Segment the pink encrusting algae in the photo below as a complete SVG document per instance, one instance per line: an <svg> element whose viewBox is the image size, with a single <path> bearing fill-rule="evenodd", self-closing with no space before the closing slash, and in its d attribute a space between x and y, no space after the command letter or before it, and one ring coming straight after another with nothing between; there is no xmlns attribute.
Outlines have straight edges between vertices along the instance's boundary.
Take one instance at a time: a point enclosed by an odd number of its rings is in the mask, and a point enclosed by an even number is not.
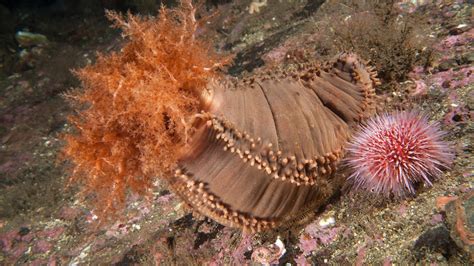
<svg viewBox="0 0 474 266"><path fill-rule="evenodd" d="M437 123L430 124L427 117L416 112L396 112L391 114L383 114L368 121L354 137L348 148L347 164L353 171L349 178L355 187L386 195L405 196L409 194L415 194L414 184L421 182L431 186L433 180L442 174L442 170L450 166L454 156L448 144L442 140L444 134L439 128Z"/></svg>

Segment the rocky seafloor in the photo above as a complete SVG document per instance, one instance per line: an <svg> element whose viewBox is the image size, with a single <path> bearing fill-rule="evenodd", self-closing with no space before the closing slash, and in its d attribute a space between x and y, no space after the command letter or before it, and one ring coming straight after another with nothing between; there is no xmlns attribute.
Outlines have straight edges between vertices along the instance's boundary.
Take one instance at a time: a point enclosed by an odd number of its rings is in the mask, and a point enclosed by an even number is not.
<svg viewBox="0 0 474 266"><path fill-rule="evenodd" d="M167 190L166 184L157 184L151 201L132 196L127 199L127 207L115 222L97 227L97 216L74 196L74 189L65 189L69 177L57 155L61 145L60 135L70 129L66 118L72 111L61 94L80 84L69 70L93 63L96 52L107 52L119 49L121 44L120 32L111 28L101 12L94 12L92 8L76 5L71 13L61 4L50 7L9 7L8 1L0 3L0 61L0 264L56 265L61 264L179 264L301 264L330 265L397 264L468 265L474 261L473 234L473 139L474 75L472 42L474 38L472 1L394 1L392 7L398 22L409 16L419 17L419 24L412 22L414 52L390 53L399 43L374 42L367 48L363 38L378 38L370 26L354 29L353 50L372 60L385 82L377 91L381 111L419 108L434 121L439 122L456 153L454 164L432 187L418 187L416 196L403 199L387 199L363 192L344 190L323 209L317 210L317 218L288 228L263 233L242 235L241 231L225 227L203 217L193 217L178 198ZM309 56L327 58L348 46L343 24L333 20L349 21L363 15L355 1L314 1L284 0L250 1L209 1L207 9L220 11L209 23L206 37L213 41L216 49L236 55L228 72L236 77L273 64L292 64ZM19 31L32 33L29 40L17 35ZM423 61L408 58L424 55Z"/></svg>

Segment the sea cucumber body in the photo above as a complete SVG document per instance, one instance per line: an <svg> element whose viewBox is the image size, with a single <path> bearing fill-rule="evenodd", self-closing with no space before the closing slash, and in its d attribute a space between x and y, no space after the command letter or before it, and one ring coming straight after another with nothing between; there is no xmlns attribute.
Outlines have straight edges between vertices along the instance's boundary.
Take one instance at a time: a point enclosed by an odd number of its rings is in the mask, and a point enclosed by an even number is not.
<svg viewBox="0 0 474 266"><path fill-rule="evenodd" d="M315 64L302 65L291 71L269 71L235 82L212 83L208 89L213 93L210 103L202 113L179 163L179 168L170 184L182 198L197 211L212 218L225 225L247 229L251 231L260 231L280 225L324 204L341 184L341 179L335 178L338 163L343 155L344 147L351 133L351 126L374 112L374 87L378 82L372 69L368 68L354 54L342 54L332 61L322 66Z"/></svg>

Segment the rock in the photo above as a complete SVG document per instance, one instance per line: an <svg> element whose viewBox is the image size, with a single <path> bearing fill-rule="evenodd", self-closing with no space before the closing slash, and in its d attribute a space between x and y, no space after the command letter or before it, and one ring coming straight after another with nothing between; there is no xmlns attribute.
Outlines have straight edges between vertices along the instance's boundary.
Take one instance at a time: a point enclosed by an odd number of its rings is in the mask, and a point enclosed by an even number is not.
<svg viewBox="0 0 474 266"><path fill-rule="evenodd" d="M457 66L457 61L453 58L452 58L444 61L439 64L438 69L440 72L449 70L450 69L456 66Z"/></svg>
<svg viewBox="0 0 474 266"><path fill-rule="evenodd" d="M48 40L46 36L41 34L28 32L26 31L18 31L15 35L15 37L20 46L24 48L28 47L37 46L43 46L47 44Z"/></svg>
<svg viewBox="0 0 474 266"><path fill-rule="evenodd" d="M53 247L53 245L49 242L43 239L41 239L37 241L33 248L33 251L36 253L46 253L50 252Z"/></svg>
<svg viewBox="0 0 474 266"><path fill-rule="evenodd" d="M81 215L81 211L79 209L71 207L65 206L59 212L59 218L66 221L72 221L79 217Z"/></svg>
<svg viewBox="0 0 474 266"><path fill-rule="evenodd" d="M267 0L261 0L263 1L255 0L253 1L252 1L249 7L249 14L259 13L261 8L267 5Z"/></svg>
<svg viewBox="0 0 474 266"><path fill-rule="evenodd" d="M452 26L448 28L450 36L451 35L458 35L465 32L465 31L469 30L469 26L466 24L460 24L458 25Z"/></svg>
<svg viewBox="0 0 474 266"><path fill-rule="evenodd" d="M30 231L31 230L27 227L21 227L18 233L19 233L20 236L24 236L28 234Z"/></svg>
<svg viewBox="0 0 474 266"><path fill-rule="evenodd" d="M438 252L442 254L445 258L449 258L449 257L457 252L455 243L454 242L450 235L450 232L444 224L441 224L430 228L420 235L416 241L413 248L415 252L417 259L420 260L424 257L424 251L427 249L433 252Z"/></svg>
<svg viewBox="0 0 474 266"><path fill-rule="evenodd" d="M466 252L469 257L471 261L474 261L474 191L470 191L472 192L467 193L458 199L454 201L449 202L445 207L446 211L446 219L450 230L450 234L456 245Z"/></svg>
<svg viewBox="0 0 474 266"><path fill-rule="evenodd" d="M445 208L446 204L457 199L457 197L453 196L441 196L436 199L436 206L439 211L445 211Z"/></svg>
<svg viewBox="0 0 474 266"><path fill-rule="evenodd" d="M253 251L251 257L252 261L263 265L271 265L278 264L278 260L286 253L286 250L284 245L280 238L277 238L276 242L274 244L264 247L265 246L258 247Z"/></svg>
<svg viewBox="0 0 474 266"><path fill-rule="evenodd" d="M335 225L335 218L331 216L328 217L324 217L318 221L320 222L318 223L321 228L326 228L331 227Z"/></svg>
<svg viewBox="0 0 474 266"><path fill-rule="evenodd" d="M471 53L467 53L461 56L461 62L464 64L472 64L474 61L474 52L469 52Z"/></svg>
<svg viewBox="0 0 474 266"><path fill-rule="evenodd" d="M14 30L15 24L15 18L8 8L2 4L0 4L0 17L2 18L0 21L0 34L6 33L7 34L12 34Z"/></svg>

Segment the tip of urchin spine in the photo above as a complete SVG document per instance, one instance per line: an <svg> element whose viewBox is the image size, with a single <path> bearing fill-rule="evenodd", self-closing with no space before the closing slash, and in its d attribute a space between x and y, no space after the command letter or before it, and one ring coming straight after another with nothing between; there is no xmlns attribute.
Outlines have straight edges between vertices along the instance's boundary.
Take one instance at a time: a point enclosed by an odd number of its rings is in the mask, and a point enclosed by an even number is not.
<svg viewBox="0 0 474 266"><path fill-rule="evenodd" d="M449 143L443 141L444 132L440 130L438 123L429 123L427 116L415 111L405 112L398 111L393 113L384 113L367 121L354 136L347 149L348 153L345 162L353 172L348 178L356 189L363 189L387 196L392 195L403 197L415 193L414 184L423 183L432 186L432 181L441 176L444 169L448 169L455 158Z"/></svg>

